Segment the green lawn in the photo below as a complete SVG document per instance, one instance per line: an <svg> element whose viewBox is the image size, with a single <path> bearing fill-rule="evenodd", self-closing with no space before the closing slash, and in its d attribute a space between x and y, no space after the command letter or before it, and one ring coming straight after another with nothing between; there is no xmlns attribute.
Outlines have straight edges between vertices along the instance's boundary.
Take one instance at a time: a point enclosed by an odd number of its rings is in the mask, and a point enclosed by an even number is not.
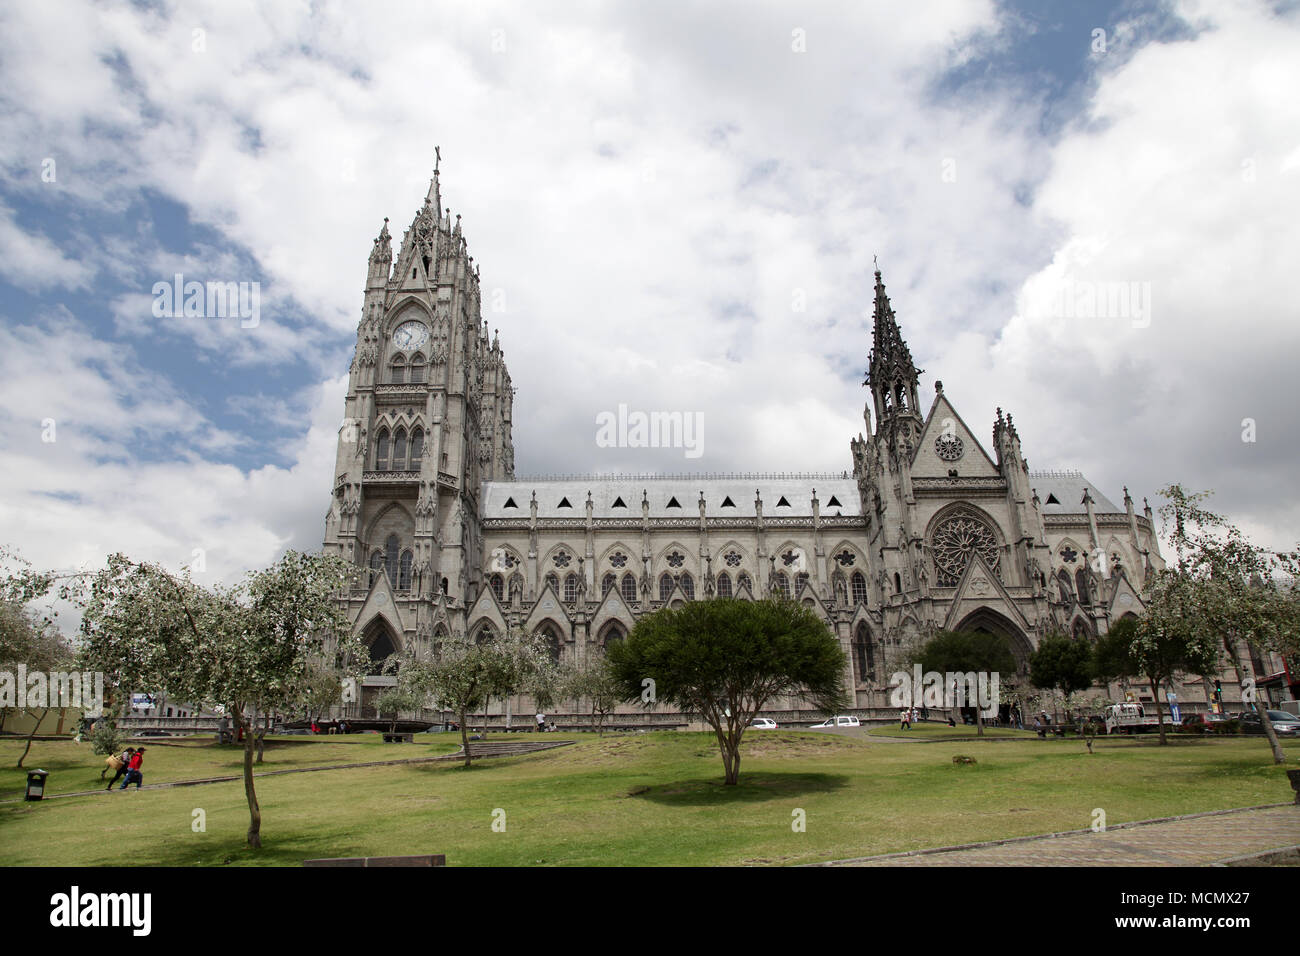
<svg viewBox="0 0 1300 956"><path fill-rule="evenodd" d="M562 865L799 863L1087 827L1095 807L1105 809L1109 823L1292 799L1288 782L1261 739L1185 740L1160 748L1153 739L1099 740L1091 756L1079 741L902 744L827 733L777 731L747 734L740 786L721 786L721 764L712 735L668 732L630 736L574 735L576 746L528 756L485 760L468 771L448 762L276 776L258 779L265 848L245 850L246 806L239 782L0 805L0 864L296 865L311 857L446 853L449 865ZM268 752L266 768L422 755L454 749L459 740L435 735L414 746L322 739L295 740ZM150 751L148 783L236 769L239 752L205 741ZM97 759L70 743L37 743L30 762L68 778L64 793L98 776ZM0 763L12 765L22 744L2 741ZM196 807L206 812L206 833L191 830ZM806 832L791 830L796 809L806 814ZM6 769L2 785L12 793L18 772ZM494 811L504 811L505 832L493 831ZM971 754L976 766L952 764L954 754Z"/></svg>
<svg viewBox="0 0 1300 956"><path fill-rule="evenodd" d="M878 724L862 725L867 733L873 736L908 737L925 739L941 737L977 737L977 728L973 725L958 724L952 727L942 722L917 722L908 729L902 731L898 722L888 724ZM1008 728L985 726L984 731L986 736L1015 737L1028 739L1037 737L1035 731L1024 731Z"/></svg>

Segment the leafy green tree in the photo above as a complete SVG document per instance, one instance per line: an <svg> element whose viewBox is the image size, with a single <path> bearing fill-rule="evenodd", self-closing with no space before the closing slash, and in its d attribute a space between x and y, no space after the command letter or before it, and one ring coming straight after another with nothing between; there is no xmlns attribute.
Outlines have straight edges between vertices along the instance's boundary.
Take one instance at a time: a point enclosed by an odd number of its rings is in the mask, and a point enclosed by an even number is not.
<svg viewBox="0 0 1300 956"><path fill-rule="evenodd" d="M678 608L664 608L639 620L626 640L612 645L607 652L611 668L624 700L646 703L665 702L701 715L715 732L723 760L725 785L735 785L739 779L741 739L751 720L771 698L785 696L801 697L825 712L834 713L848 702L844 681L846 657L824 623L804 606L786 600L742 601L718 599L688 602Z"/></svg>
<svg viewBox="0 0 1300 956"><path fill-rule="evenodd" d="M623 699L623 690L607 657L601 656L587 661L583 664L568 671L564 684L564 695L578 702L585 699L590 702L592 718L599 736L603 736L603 723L608 714L612 713Z"/></svg>
<svg viewBox="0 0 1300 956"><path fill-rule="evenodd" d="M121 554L112 555L79 595L83 613L83 661L93 668L116 675L121 681L192 702L224 708L244 735L243 778L250 819L246 842L255 849L261 847L261 814L253 778L254 752L260 749L266 717L299 701L312 661L335 650L345 661L362 661L365 655L340 608L336 592L348 582L349 566L338 558L288 552L271 568L252 574L238 586L206 588L153 564L133 562Z"/></svg>
<svg viewBox="0 0 1300 956"><path fill-rule="evenodd" d="M945 674L977 672L994 673L1011 675L1016 672L1016 663L1007 639L984 631L939 631L921 647L917 660L923 670ZM984 730L982 709L976 706L977 736L983 736Z"/></svg>
<svg viewBox="0 0 1300 956"><path fill-rule="evenodd" d="M401 711L419 711L423 706L426 696L409 686L400 685L386 690L377 697L375 704L377 713L382 717L386 715L390 718L390 733L394 733L396 729L396 722Z"/></svg>
<svg viewBox="0 0 1300 956"><path fill-rule="evenodd" d="M70 668L75 655L71 646L48 617L42 618L14 601L0 601L0 668L12 671L19 665L24 665L28 672L42 672L46 674ZM25 694L28 688L15 686L16 697L13 707L0 706L0 729L12 714L26 713L34 721L28 734L25 747L16 764L21 769L31 749L34 737L55 703L52 699L42 707L28 706Z"/></svg>
<svg viewBox="0 0 1300 956"><path fill-rule="evenodd" d="M1166 502L1158 510L1175 550L1176 564L1167 570L1168 589L1179 596L1179 606L1188 617L1187 627L1200 626L1218 640L1234 668L1246 703L1253 703L1253 676L1248 673L1240 655L1243 645L1291 656L1300 650L1300 601L1296 601L1296 583L1300 573L1300 552L1274 552L1253 543L1224 517L1203 506L1210 492L1189 492L1175 484L1160 491ZM1285 763L1285 757L1265 707L1257 708L1275 763Z"/></svg>
<svg viewBox="0 0 1300 956"><path fill-rule="evenodd" d="M485 706L491 696L505 696L517 691L522 681L544 664L540 661L544 653L537 643L509 635L501 639L475 642L460 638L447 638L437 644L429 657L404 658L397 671L399 688L409 692L422 701L431 700L435 706L456 714L462 738L463 766L469 769L473 757L468 736L467 718L470 713Z"/></svg>
<svg viewBox="0 0 1300 956"><path fill-rule="evenodd" d="M1087 641L1075 640L1057 634L1043 636L1038 647L1029 657L1030 679L1035 686L1056 691L1063 698L1091 688L1093 680L1093 654L1091 645Z"/></svg>

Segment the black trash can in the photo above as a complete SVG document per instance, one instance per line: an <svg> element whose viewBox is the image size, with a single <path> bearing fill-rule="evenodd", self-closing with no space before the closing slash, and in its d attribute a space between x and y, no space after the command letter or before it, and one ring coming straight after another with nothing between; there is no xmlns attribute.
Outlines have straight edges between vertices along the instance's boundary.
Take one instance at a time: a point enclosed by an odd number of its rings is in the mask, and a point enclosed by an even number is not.
<svg viewBox="0 0 1300 956"><path fill-rule="evenodd" d="M46 778L49 776L48 772L41 769L29 771L27 775L27 783L25 796L25 800L30 801L38 801L42 799L45 787Z"/></svg>

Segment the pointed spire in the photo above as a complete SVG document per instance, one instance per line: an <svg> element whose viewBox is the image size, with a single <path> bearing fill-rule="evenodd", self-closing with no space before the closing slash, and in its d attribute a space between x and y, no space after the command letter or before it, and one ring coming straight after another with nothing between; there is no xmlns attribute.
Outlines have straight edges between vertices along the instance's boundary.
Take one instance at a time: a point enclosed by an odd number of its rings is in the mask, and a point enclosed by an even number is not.
<svg viewBox="0 0 1300 956"><path fill-rule="evenodd" d="M893 395L888 394L900 384L906 384L912 400L911 405L915 404L915 386L921 370L916 368L907 345L902 336L883 282L878 266L875 271L872 347L869 357L869 367L864 384L884 389L878 397L877 417L881 416L887 408L891 410Z"/></svg>
<svg viewBox="0 0 1300 956"><path fill-rule="evenodd" d="M435 164L430 184L425 200L425 206L431 206L434 211L435 215L441 206L439 176L440 156L440 147L435 146Z"/></svg>

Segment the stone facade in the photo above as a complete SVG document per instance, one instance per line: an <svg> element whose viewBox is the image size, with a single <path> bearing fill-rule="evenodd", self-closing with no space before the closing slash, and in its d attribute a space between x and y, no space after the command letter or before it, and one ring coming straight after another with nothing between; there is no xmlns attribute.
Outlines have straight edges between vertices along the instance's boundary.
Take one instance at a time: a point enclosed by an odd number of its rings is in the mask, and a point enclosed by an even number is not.
<svg viewBox="0 0 1300 956"><path fill-rule="evenodd" d="M1149 505L1137 512L1126 488L1119 507L1076 471L1029 471L1012 417L998 409L987 451L938 382L927 412L919 404L919 377L878 270L863 433L849 441L847 469L839 475L629 477L517 480L514 475L511 382L502 348L481 319L479 277L456 217L441 209L437 169L393 263L387 222L373 243L324 545L363 569L347 601L348 612L376 659L404 649L426 650L441 635L543 634L560 659L583 660L626 635L642 613L702 597L760 598L781 592L821 615L846 652L858 708L886 706L891 657L936 628L982 628L1006 636L1022 662L1048 630L1096 637L1122 616L1141 613L1143 581L1163 563Z"/></svg>

